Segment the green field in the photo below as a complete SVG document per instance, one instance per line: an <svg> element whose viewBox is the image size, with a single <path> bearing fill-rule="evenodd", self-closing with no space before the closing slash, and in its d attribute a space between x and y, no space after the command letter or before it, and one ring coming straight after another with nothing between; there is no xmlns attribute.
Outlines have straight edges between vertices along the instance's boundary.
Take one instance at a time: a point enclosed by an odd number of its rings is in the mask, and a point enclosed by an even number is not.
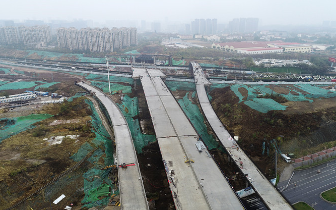
<svg viewBox="0 0 336 210"><path fill-rule="evenodd" d="M336 187L334 188L333 188L329 190L322 193L322 197L326 200L330 202L336 202Z"/></svg>
<svg viewBox="0 0 336 210"><path fill-rule="evenodd" d="M251 70L258 72L266 72L283 73L287 73L304 74L308 73L308 72L299 68L293 67L273 67L269 68L257 67L252 67Z"/></svg>
<svg viewBox="0 0 336 210"><path fill-rule="evenodd" d="M314 210L314 208L313 208L307 204L303 202L300 202L293 205L293 206L295 210Z"/></svg>

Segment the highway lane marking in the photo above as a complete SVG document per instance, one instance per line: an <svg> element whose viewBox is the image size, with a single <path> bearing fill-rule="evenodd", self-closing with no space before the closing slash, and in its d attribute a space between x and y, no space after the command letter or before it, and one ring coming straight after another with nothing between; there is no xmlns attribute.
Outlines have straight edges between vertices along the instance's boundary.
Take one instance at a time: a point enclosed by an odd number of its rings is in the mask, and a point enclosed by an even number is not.
<svg viewBox="0 0 336 210"><path fill-rule="evenodd" d="M315 191L325 187L329 185L334 184L336 181L335 179L335 181L322 186L318 188L316 188L305 193L299 193L301 194L297 195L296 194L291 196L290 199L291 200L296 197L300 196L304 196L305 195L310 194ZM294 191L292 192L298 193L300 192ZM289 193L288 191L285 192ZM300 191L302 191L301 189Z"/></svg>
<svg viewBox="0 0 336 210"><path fill-rule="evenodd" d="M286 192L287 191L291 189L296 189L300 190L308 188L314 186L315 184L319 184L329 180L334 179L336 179L336 177L332 177L327 179L326 179L321 182L317 183L315 183L311 185L308 187L304 188L300 188L300 186L304 186L312 182L316 182L318 179L313 180L305 183L306 184L297 185L295 186L294 184L294 187L287 188ZM336 180L334 181L335 182Z"/></svg>

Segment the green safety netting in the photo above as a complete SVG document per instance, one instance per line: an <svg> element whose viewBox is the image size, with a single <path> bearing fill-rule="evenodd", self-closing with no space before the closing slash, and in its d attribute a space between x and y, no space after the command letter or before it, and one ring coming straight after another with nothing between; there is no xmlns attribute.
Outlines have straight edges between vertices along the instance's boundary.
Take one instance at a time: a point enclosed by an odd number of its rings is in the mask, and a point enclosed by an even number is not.
<svg viewBox="0 0 336 210"><path fill-rule="evenodd" d="M106 59L104 58L99 58L89 57L85 57L81 54L70 54L75 56L79 59L76 61L82 62L97 63L106 63Z"/></svg>
<svg viewBox="0 0 336 210"><path fill-rule="evenodd" d="M94 149L95 146L100 148L96 149L88 159L88 161L92 163L93 167L83 174L84 182L84 190L85 196L82 201L83 207L91 208L92 207L105 206L108 204L110 192L110 187L113 187L112 181L108 178L108 174L112 169L102 170L100 169L105 166L114 164L113 151L113 144L111 139L109 135L104 126L102 126L102 122L92 102L88 100L84 102L88 103L91 108L92 112L91 118L91 122L93 130L96 136L91 143L84 143L78 151L77 153L72 156L72 159L76 161L80 161ZM101 163L100 158L104 158L104 163Z"/></svg>
<svg viewBox="0 0 336 210"><path fill-rule="evenodd" d="M116 83L111 83L111 93L114 94L118 92L118 91L122 91L122 93L130 93L132 92L132 88L131 86L127 86ZM108 82L91 81L91 85L95 86L103 90L103 92L108 93L109 91L109 87Z"/></svg>
<svg viewBox="0 0 336 210"><path fill-rule="evenodd" d="M40 88L48 88L54 85L60 83L58 82L50 82L52 83L47 83L40 85L36 86L34 89L34 90L38 90Z"/></svg>
<svg viewBox="0 0 336 210"><path fill-rule="evenodd" d="M210 91L214 90L212 89L220 88L224 88L230 86L230 84L222 83L212 83L210 87Z"/></svg>
<svg viewBox="0 0 336 210"><path fill-rule="evenodd" d="M132 85L133 83L133 79L129 77L113 76L110 75L110 82L118 82L127 83ZM88 74L90 75L86 76L86 79L91 80L95 80L108 81L108 76L106 75Z"/></svg>
<svg viewBox="0 0 336 210"><path fill-rule="evenodd" d="M121 104L117 104L120 109L125 117L132 135L133 140L136 151L140 154L142 151L143 147L147 145L151 142L155 142L157 140L156 139L155 135L150 135L144 134L141 132L139 120L138 119L134 119L132 118L138 115L138 101L137 97L131 98L127 95L123 97L123 100Z"/></svg>
<svg viewBox="0 0 336 210"><path fill-rule="evenodd" d="M185 65L186 61L182 59L183 60L174 61L176 60L172 59L172 65ZM166 61L164 65L169 65L169 61Z"/></svg>
<svg viewBox="0 0 336 210"><path fill-rule="evenodd" d="M24 76L25 72L24 71L14 70L15 72L19 74L23 74Z"/></svg>
<svg viewBox="0 0 336 210"><path fill-rule="evenodd" d="M87 57L83 56L83 54L62 53L45 51L29 50L27 50L28 54L27 56L29 56L35 53L45 59L52 58L55 60L61 59L59 58L62 57L73 57L73 61L83 62L96 63L105 63L107 59L103 58L99 58Z"/></svg>
<svg viewBox="0 0 336 210"><path fill-rule="evenodd" d="M85 92L80 92L78 93L77 93L73 96L67 99L69 100L66 101L72 102L73 100L73 99L87 95Z"/></svg>
<svg viewBox="0 0 336 210"><path fill-rule="evenodd" d="M218 65L205 63L199 63L201 67L213 68L220 67Z"/></svg>
<svg viewBox="0 0 336 210"><path fill-rule="evenodd" d="M251 100L243 102L251 108L263 113L267 113L268 111L277 110L286 110L286 106L284 106L280 104L272 99L266 98L255 98L252 100Z"/></svg>
<svg viewBox="0 0 336 210"><path fill-rule="evenodd" d="M166 80L165 83L170 90L173 91L180 90L193 91L197 88L196 87L195 83L191 82L177 81L170 81Z"/></svg>
<svg viewBox="0 0 336 210"><path fill-rule="evenodd" d="M304 101L313 102L312 98L327 98L336 97L336 91L332 91L325 88L329 87L325 85L299 84L289 85L267 84L263 85L257 84L259 85L253 85L235 84L230 86L231 89L236 95L239 99L239 102L243 102L247 105L253 109L255 109L264 113L270 110L285 110L285 107L271 99L265 100L257 99L259 94L264 95L268 94L270 95L274 94L279 95L285 98L289 101ZM290 92L287 94L281 94L275 91L277 86L286 88ZM243 88L247 91L247 98L244 97L238 89Z"/></svg>
<svg viewBox="0 0 336 210"><path fill-rule="evenodd" d="M46 51L30 50L26 50L27 53L28 51L28 55L26 56L29 56L35 53L43 58L49 58L56 57L60 57L65 55L64 53L52 52Z"/></svg>
<svg viewBox="0 0 336 210"><path fill-rule="evenodd" d="M1 86L5 84L11 82L9 81L0 81L0 86Z"/></svg>
<svg viewBox="0 0 336 210"><path fill-rule="evenodd" d="M18 117L14 118L1 118L0 121L0 142L5 139L24 131L30 129L34 127L33 124L48 118L52 117L52 115L48 114L30 114L32 115Z"/></svg>
<svg viewBox="0 0 336 210"><path fill-rule="evenodd" d="M20 81L18 82L13 82L4 84L0 86L0 91L4 90L19 89L26 89L36 86L36 83L31 81L29 82L24 81Z"/></svg>
<svg viewBox="0 0 336 210"><path fill-rule="evenodd" d="M88 154L93 150L93 148L89 143L85 142L85 143L81 145L81 146L75 154L71 156L71 160L72 159L77 162L81 160Z"/></svg>
<svg viewBox="0 0 336 210"><path fill-rule="evenodd" d="M136 50L132 50L132 51L125 52L124 54L133 54L138 55L142 53L140 53Z"/></svg>
<svg viewBox="0 0 336 210"><path fill-rule="evenodd" d="M10 69L6 68L0 68L0 71L4 72L4 74L11 74Z"/></svg>
<svg viewBox="0 0 336 210"><path fill-rule="evenodd" d="M188 98L188 93L186 93L186 94L183 98L183 99L178 100L178 102L185 113L193 125L199 135L208 148L210 150L218 147L219 146L218 142L214 139L214 137L209 134L206 126L204 123L204 118L197 105L192 103Z"/></svg>

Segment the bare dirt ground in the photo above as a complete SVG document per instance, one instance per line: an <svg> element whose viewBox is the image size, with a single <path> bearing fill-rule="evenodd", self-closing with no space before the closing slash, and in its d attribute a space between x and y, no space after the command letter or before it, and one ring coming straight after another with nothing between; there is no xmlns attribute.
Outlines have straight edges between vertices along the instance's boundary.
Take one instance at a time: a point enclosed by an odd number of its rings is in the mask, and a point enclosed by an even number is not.
<svg viewBox="0 0 336 210"><path fill-rule="evenodd" d="M288 106L285 111L270 111L264 114L250 108L243 103L239 103L238 97L228 88L216 89L209 94L212 96L212 105L215 111L223 123L231 134L239 136L239 144L262 171L262 172L271 177L274 177L274 150L270 141L276 138L280 147L287 151L291 151L285 149L287 145L300 145L300 150L309 150L309 148L319 148L318 145L322 143L309 137L314 132L325 132L329 125L336 120L336 115L335 111L336 103L336 98L322 99L314 99L314 103L304 102L286 102L282 104ZM264 141L267 149L268 147L270 156L262 155L262 145ZM238 89L244 97L247 97L247 92L245 88ZM285 93L288 91L283 87L278 87L277 91ZM323 141L335 141L331 135ZM299 156L301 153L296 150L296 152ZM310 141L305 142L306 137Z"/></svg>

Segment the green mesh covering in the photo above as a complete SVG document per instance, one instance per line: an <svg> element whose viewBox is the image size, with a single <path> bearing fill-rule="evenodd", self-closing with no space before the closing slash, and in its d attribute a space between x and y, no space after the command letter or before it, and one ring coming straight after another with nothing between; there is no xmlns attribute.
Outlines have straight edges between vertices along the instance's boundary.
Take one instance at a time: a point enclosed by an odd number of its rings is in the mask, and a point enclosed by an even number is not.
<svg viewBox="0 0 336 210"><path fill-rule="evenodd" d="M138 115L138 100L136 97L132 98L126 95L123 98L122 104L117 104L120 109L125 117L132 135L133 140L136 151L140 154L142 151L143 147L147 145L151 142L155 142L157 140L156 139L155 135L147 135L142 133L140 127L140 125L138 119L134 119L132 118Z"/></svg>
<svg viewBox="0 0 336 210"><path fill-rule="evenodd" d="M272 99L268 98L255 98L252 100L251 100L243 102L251 108L263 113L267 113L268 111L275 110L286 110L286 106L284 106L280 104Z"/></svg>
<svg viewBox="0 0 336 210"><path fill-rule="evenodd" d="M136 50L132 50L132 51L125 52L124 54L131 54L138 55L142 53L140 53Z"/></svg>
<svg viewBox="0 0 336 210"><path fill-rule="evenodd" d="M110 74L110 82L118 82L127 83L132 85L133 83L133 79L128 77L111 76ZM108 81L108 76L106 75L90 74L87 77L86 75L86 79L91 80L95 80Z"/></svg>
<svg viewBox="0 0 336 210"><path fill-rule="evenodd" d="M73 99L84 96L87 94L83 92L79 92L81 93L77 93L73 96L68 99L69 102L72 102L73 100Z"/></svg>
<svg viewBox="0 0 336 210"><path fill-rule="evenodd" d="M52 83L47 83L40 85L37 86L33 89L38 90L40 88L48 88L54 85L60 83L58 82L50 82Z"/></svg>
<svg viewBox="0 0 336 210"><path fill-rule="evenodd" d="M81 54L72 54L76 56L77 56L78 60L76 61L81 62L97 63L106 63L106 59L104 58L97 58L89 57L85 57Z"/></svg>
<svg viewBox="0 0 336 210"><path fill-rule="evenodd" d="M213 83L212 85L211 83L210 90L211 92L213 89L220 88L224 88L230 86L230 84L222 83Z"/></svg>
<svg viewBox="0 0 336 210"><path fill-rule="evenodd" d="M193 91L197 88L196 87L195 83L191 82L174 81L170 81L166 80L165 83L170 90L173 91L180 90Z"/></svg>
<svg viewBox="0 0 336 210"><path fill-rule="evenodd" d="M36 83L31 81L31 82L20 81L18 82L13 82L4 84L0 86L0 91L4 90L19 89L26 89L36 86Z"/></svg>
<svg viewBox="0 0 336 210"><path fill-rule="evenodd" d="M10 71L10 69L6 68L0 68L0 73L1 71L5 73L3 74L11 74L12 75Z"/></svg>
<svg viewBox="0 0 336 210"><path fill-rule="evenodd" d="M89 143L85 142L74 155L71 156L72 159L77 162L81 160L88 154L93 150L93 148Z"/></svg>
<svg viewBox="0 0 336 210"><path fill-rule="evenodd" d="M186 93L186 94L183 98L183 99L178 100L178 102L190 121L193 125L199 135L208 148L210 150L218 147L219 146L218 142L214 139L214 137L209 134L206 126L204 123L204 118L197 105L192 103L189 99L188 97L188 93Z"/></svg>
<svg viewBox="0 0 336 210"><path fill-rule="evenodd" d="M19 74L23 74L24 76L25 72L24 71L14 70L15 72Z"/></svg>
<svg viewBox="0 0 336 210"><path fill-rule="evenodd" d="M108 178L108 174L111 170L101 170L101 168L110 165L114 164L113 151L113 146L112 141L109 135L104 126L102 126L102 122L92 102L88 100L84 101L89 105L92 111L91 120L92 127L96 137L92 140L91 144L86 142L81 147L76 154L72 155L72 159L76 161L80 161L94 149L94 147L98 147L87 160L92 163L93 167L83 174L84 182L84 191L85 195L82 201L83 207L89 208L96 207L103 207L107 205L110 197L110 187L116 188L118 186L113 186L112 181ZM104 158L104 162L98 161L102 158Z"/></svg>
<svg viewBox="0 0 336 210"><path fill-rule="evenodd" d="M186 61L185 60L181 60L175 61L173 58L172 61L172 65L185 65L186 63ZM166 61L164 65L169 65L169 61Z"/></svg>
<svg viewBox="0 0 336 210"><path fill-rule="evenodd" d="M202 63L199 63L201 67L213 68L218 67L220 66L213 64Z"/></svg>
<svg viewBox="0 0 336 210"><path fill-rule="evenodd" d="M123 93L130 93L132 92L132 88L131 86L127 86L116 83L111 83L111 93L114 94L120 91ZM109 87L108 82L91 81L91 83L92 85L97 87L103 90L103 92L108 93L109 91Z"/></svg>
<svg viewBox="0 0 336 210"><path fill-rule="evenodd" d="M8 81L0 81L0 86L5 84L10 82Z"/></svg>
<svg viewBox="0 0 336 210"><path fill-rule="evenodd" d="M84 57L83 54L71 54L54 52L44 51L31 50L27 50L28 54L27 56L29 56L35 53L40 56L43 58L41 59L46 59L61 60L61 57L65 57L72 58L69 60L80 62L99 63L105 63L107 59L103 58L98 58L88 57Z"/></svg>
<svg viewBox="0 0 336 210"><path fill-rule="evenodd" d="M5 139L24 131L30 129L34 127L33 124L48 118L52 117L52 115L46 114L33 114L31 115L18 117L16 118L1 118L0 121L0 142Z"/></svg>
<svg viewBox="0 0 336 210"><path fill-rule="evenodd" d="M231 89L236 95L239 99L239 102L243 102L250 107L263 113L265 113L271 110L285 110L285 107L278 103L273 100L268 100L258 99L258 94L264 95L268 94L270 95L274 94L281 95L289 101L304 101L313 102L313 98L329 98L336 97L336 92L328 90L326 85L301 84L287 85L280 84L250 85L239 84L235 84L230 86ZM275 91L277 86L286 88L290 92L287 94L279 93ZM240 88L244 88L248 93L247 97L244 97L239 90Z"/></svg>

